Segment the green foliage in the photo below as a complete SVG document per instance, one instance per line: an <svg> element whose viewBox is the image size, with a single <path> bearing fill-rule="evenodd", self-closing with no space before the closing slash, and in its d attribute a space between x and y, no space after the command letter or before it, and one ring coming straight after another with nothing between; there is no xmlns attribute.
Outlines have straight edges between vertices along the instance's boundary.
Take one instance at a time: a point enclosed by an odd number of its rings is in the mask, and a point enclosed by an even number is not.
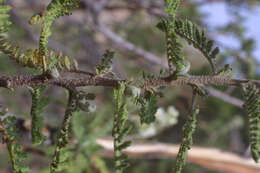
<svg viewBox="0 0 260 173"><path fill-rule="evenodd" d="M183 127L183 137L178 154L177 154L175 167L174 169L174 173L181 173L183 168L184 167L186 163L186 159L188 151L191 148L193 140L192 137L195 131L197 124L197 116L199 113L199 108L194 108L196 109L193 109L187 121Z"/></svg>
<svg viewBox="0 0 260 173"><path fill-rule="evenodd" d="M97 144L96 140L102 137L111 132L111 129L113 120L110 117L110 119L106 116L107 112L100 111L86 115L80 112L75 114L72 121L72 130L74 135L77 142L74 146L71 147L70 151L72 151L69 157L74 159L69 159L68 165L65 172L69 172L73 173L76 169L78 172L82 172L86 171L89 172L93 172L93 166L97 168L101 173L106 173L110 171L105 171L108 169L105 164L103 159L97 156L93 157L94 153L101 151L102 147Z"/></svg>
<svg viewBox="0 0 260 173"><path fill-rule="evenodd" d="M70 154L71 155L68 151L64 150L69 141L69 129L71 121L73 114L74 114L80 110L82 110L86 112L92 112L95 110L94 106L88 103L88 100L93 100L95 99L95 95L90 93L86 93L82 91L70 90L69 95L68 105L67 105L65 113L63 122L59 133L56 147L50 169L51 173L54 173L63 169L67 165L67 161ZM76 134L79 139L79 141L83 134L81 134L79 130Z"/></svg>
<svg viewBox="0 0 260 173"><path fill-rule="evenodd" d="M77 2L78 4L79 0L52 0L47 7L47 8L42 17L36 17L36 19L34 15L34 20L35 22L40 19L42 20L41 29L40 40L39 45L39 49L42 55L44 56L48 53L47 48L48 39L51 35L51 26L55 19L65 15L71 15L71 13L70 11L76 8L77 8Z"/></svg>
<svg viewBox="0 0 260 173"><path fill-rule="evenodd" d="M202 52L202 53L207 59L210 64L212 69L215 74L216 72L216 64L215 62L216 56L219 52L219 48L217 47L213 48L214 42L211 40L207 40L205 32L205 30L200 31L197 25L186 19L187 20L176 20L175 23L175 31L178 35L187 40L189 44L191 44L196 48Z"/></svg>
<svg viewBox="0 0 260 173"><path fill-rule="evenodd" d="M71 120L73 114L79 110L78 107L77 103L78 97L77 92L73 91L70 91L69 96L69 100L66 109L63 122L58 136L57 143L55 151L52 162L50 168L51 173L55 173L60 169L59 167L61 163L62 162L67 159L63 157L62 158L63 154L62 149L65 148L69 141L69 128Z"/></svg>
<svg viewBox="0 0 260 173"><path fill-rule="evenodd" d="M232 71L232 69L230 65L231 64L225 64L225 66L217 72L217 75L222 76L229 76Z"/></svg>
<svg viewBox="0 0 260 173"><path fill-rule="evenodd" d="M89 172L93 171L93 167L100 172L105 173L109 172L104 161L100 156L92 156L102 148L95 143L99 137L103 137L111 128L112 120L99 115L92 119L88 116L78 115L73 121L73 126L70 125L73 114L80 111L88 112L95 112L96 106L90 102L96 98L94 94L76 90L71 86L65 86L69 91L69 97L62 125L57 138L55 150L50 167L51 173L61 171L74 172L76 169L81 171ZM70 15L72 10L76 8L80 0L52 0L49 4L46 10L32 16L29 22L31 24L41 24L41 31L39 45L39 49L27 49L23 51L17 46L12 46L5 35L0 35L0 50L21 65L25 67L29 67L55 78L60 78L59 71L65 71L78 72L78 65L77 61L47 48L48 39L51 35L51 27L54 21L61 16L66 15ZM209 62L213 71L215 76L198 77L194 76L191 80L197 80L207 83L212 78L216 79L215 83L222 84L227 78L221 78L222 76L226 77L231 69L228 64L218 71L216 69L215 60L219 50L214 44L212 40L207 40L205 30L200 31L198 26L187 20L176 20L176 13L180 4L180 0L165 0L166 4L165 12L169 15L169 19L161 19L157 26L166 35L167 54L170 76L175 75L186 75L183 80L189 80L187 73L189 72L190 64L185 58L183 54L183 46L179 40L179 36L187 40L189 44L200 50ZM130 128L128 124L128 118L126 92L126 85L129 84L135 104L141 107L138 112L141 124L150 124L155 121L155 115L157 111L157 93L156 88L145 84L149 79L159 81L163 79L173 79L162 76L155 76L151 74L144 74L143 77L146 81L138 87L134 80L128 83L124 82L119 82L117 87L114 91L115 108L112 135L114 138L114 161L116 173L122 173L125 168L129 166L126 154L122 154L123 150L131 145L131 141L124 141L125 136L129 134ZM28 168L24 166L25 153L22 151L22 147L18 143L18 130L14 124L16 118L11 116L6 116L6 110L1 110L0 114L7 117L1 117L0 122L0 132L2 137L2 141L6 143L10 155L13 172L18 173L30 172ZM245 88L246 94L246 100L245 107L247 111L249 119L249 136L252 155L256 162L259 160L260 140L260 122L260 107L259 90L254 86L248 86ZM43 119L40 115L48 102L46 98L41 98L41 94L46 86L35 86L31 89L32 101L31 113L32 121L32 140L33 144L40 145L45 138L41 133L43 126ZM188 119L183 128L183 138L176 161L175 172L180 173L185 165L188 150L192 147L192 139L196 126L199 108L192 108L192 111ZM112 60L114 56L114 52L107 50L101 62L96 69L96 73L102 80L102 75L108 74L112 74ZM8 19L9 15L7 13L11 8L7 6L0 5L0 34L5 33L11 23ZM195 81L195 84L187 84L193 87L195 93L201 96L207 96L208 92L204 86L197 85ZM65 147L69 144L70 128L75 136L75 141L69 149ZM253 43L246 42L241 46L249 52L252 51ZM116 79L104 78L104 80L110 80L116 83ZM92 77L89 79L94 81L98 78ZM141 87L145 91L141 95ZM163 84L170 82L166 80ZM5 1L0 0L1 4Z"/></svg>
<svg viewBox="0 0 260 173"><path fill-rule="evenodd" d="M5 14L12 9L11 8L11 7L7 5L3 5L1 4L0 7L0 34L2 34L8 31L9 25L10 27L11 23L8 19L9 19L9 14ZM2 0L0 3L2 3L6 2L4 1L6 0Z"/></svg>
<svg viewBox="0 0 260 173"><path fill-rule="evenodd" d="M51 25L55 19L66 14L70 14L69 10L76 8L78 0L70 1L72 0L53 0L49 5L46 10L44 16L39 17L39 14L34 16L31 23L37 23L38 20L43 20L42 25L42 30L40 38L40 44L39 49L26 49L25 51L21 51L19 46L12 46L2 34L0 37L0 50L14 60L19 64L25 67L28 67L44 71L50 71L53 77L59 77L56 67L60 70L64 69L69 70L71 69L76 70L78 69L78 65L75 59L70 60L68 56L63 57L61 53L57 55L53 50L48 53L47 48L47 40L51 33L50 30ZM0 33L3 33L7 31L10 24L8 20L8 15L4 13L8 12L11 8L8 6L0 6Z"/></svg>
<svg viewBox="0 0 260 173"><path fill-rule="evenodd" d="M49 57L50 58L46 59L46 69L51 71L52 69L56 68L60 71L61 70L78 70L78 64L76 60L76 59L68 57L69 56L63 56L61 52L58 53L58 54L53 51L50 51L47 57Z"/></svg>
<svg viewBox="0 0 260 173"><path fill-rule="evenodd" d="M31 127L32 143L35 145L39 145L44 141L46 137L41 133L43 126L43 117L40 115L43 111L45 107L49 102L49 99L47 98L41 98L41 95L45 89L45 87L43 86L38 87L30 88L30 91L32 96L31 115L32 120L31 121Z"/></svg>
<svg viewBox="0 0 260 173"><path fill-rule="evenodd" d="M7 108L4 109L3 110L1 106L0 115L0 133L2 136L2 142L5 143L6 143L10 158L13 172L16 173L29 173L29 169L28 167L24 165L24 162L27 157L26 153L22 150L22 148L20 144L18 144L19 139L18 132L19 131L14 124L16 120L16 119L14 116L6 115L8 110Z"/></svg>
<svg viewBox="0 0 260 173"><path fill-rule="evenodd" d="M249 129L249 140L251 151L252 156L256 163L259 159L260 145L260 93L259 89L257 89L255 85L251 86L249 85L244 88L245 90L245 94L246 100L244 104L244 106L248 115Z"/></svg>
<svg viewBox="0 0 260 173"><path fill-rule="evenodd" d="M166 6L167 7L163 10L169 15L170 25L170 29L173 30L174 30L174 24L176 13L178 9L180 4L180 0L165 0Z"/></svg>
<svg viewBox="0 0 260 173"><path fill-rule="evenodd" d="M122 172L125 168L129 166L128 162L127 161L128 156L126 154L122 154L121 151L131 145L131 141L126 141L122 142L123 139L129 132L131 130L129 126L125 125L128 118L128 112L127 112L125 100L124 101L125 84L121 82L116 90L115 88L114 91L114 100L116 101L115 105L114 122L113 126L112 135L114 138L114 157L115 161L114 161L116 172L117 173L122 173Z"/></svg>
<svg viewBox="0 0 260 173"><path fill-rule="evenodd" d="M0 36L0 50L14 60L19 64L25 67L28 67L33 68L38 70L42 70L46 69L47 70L51 70L55 67L56 67L60 70L65 70L63 69L69 70L71 69L76 70L78 69L78 65L76 60L75 59L71 59L67 56L62 56L62 53L57 54L53 51L50 51L48 55L47 54L48 59L45 58L47 57L42 57L41 53L40 53L39 49L28 49L23 52L20 50L19 46L13 46L3 37L5 36Z"/></svg>
<svg viewBox="0 0 260 173"><path fill-rule="evenodd" d="M184 58L182 45L179 40L176 33L175 28L175 18L180 2L180 0L166 0L166 6L165 11L168 15L170 19L160 19L159 23L157 25L158 28L165 33L166 37L167 51L167 57L170 74L174 73L173 79L176 79L176 75L180 74L181 75L185 75L189 72L190 68L190 63ZM175 72L173 73L173 66L175 66Z"/></svg>
<svg viewBox="0 0 260 173"><path fill-rule="evenodd" d="M135 102L139 107L140 105L140 111L139 109L138 116L139 114L141 124L145 123L148 124L149 124L155 121L155 114L158 108L157 103L157 97L153 93L149 91L145 91L143 96L140 95L136 97Z"/></svg>
<svg viewBox="0 0 260 173"><path fill-rule="evenodd" d="M19 46L13 46L3 37L5 36L0 36L0 49L3 53L7 55L12 59L14 60L19 64L25 67L28 67L37 69L41 69L43 64L42 59L39 53L38 49L33 49L35 50L28 49L21 53Z"/></svg>
<svg viewBox="0 0 260 173"><path fill-rule="evenodd" d="M66 67L66 69L70 70L71 64L69 58L70 57L64 56L64 61L60 61L60 59L56 59L59 57L55 57L55 53L51 52L48 56L48 48L47 50L48 39L51 35L51 26L55 19L65 15L70 15L71 13L70 11L78 7L77 4L80 0L52 0L47 7L47 8L44 12L37 14L33 15L29 21L30 24L36 24L40 22L41 20L41 29L39 45L39 49L37 49L36 48L38 57L36 59L34 56L30 59L36 60L40 63L35 64L37 68L41 68L44 72L48 71L52 76L56 78L60 76L59 75L58 71L55 67L59 61L59 67ZM73 61L73 66L76 70L77 68L77 63L74 59Z"/></svg>
<svg viewBox="0 0 260 173"><path fill-rule="evenodd" d="M100 64L96 67L96 73L99 74L105 74L109 72L111 72L112 68L112 60L114 56L114 52L107 50L106 50L104 54Z"/></svg>
<svg viewBox="0 0 260 173"><path fill-rule="evenodd" d="M182 65L185 60L184 59L183 53L182 46L178 39L176 34L172 28L170 26L171 22L170 22L166 19L161 19L157 26L161 31L165 32L167 45L167 55L169 67L170 72L174 71L173 70L173 65L177 66L176 67L176 71L181 73L182 69Z"/></svg>

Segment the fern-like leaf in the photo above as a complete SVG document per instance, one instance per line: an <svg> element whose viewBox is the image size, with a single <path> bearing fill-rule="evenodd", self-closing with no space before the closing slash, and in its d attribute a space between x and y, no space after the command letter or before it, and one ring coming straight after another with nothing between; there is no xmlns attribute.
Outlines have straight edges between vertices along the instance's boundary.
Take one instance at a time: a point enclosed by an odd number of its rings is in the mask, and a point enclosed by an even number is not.
<svg viewBox="0 0 260 173"><path fill-rule="evenodd" d="M40 115L46 105L48 104L49 100L46 98L39 98L41 97L41 93L44 91L45 87L43 86L39 87L35 87L30 89L30 90L32 97L31 116L32 118L31 123L31 127L32 143L35 145L39 145L44 141L46 137L41 133L43 126L43 117Z"/></svg>
<svg viewBox="0 0 260 173"><path fill-rule="evenodd" d="M104 54L100 64L96 67L96 73L99 74L105 74L109 72L111 72L112 68L112 60L114 56L114 52L107 50L106 50Z"/></svg>
<svg viewBox="0 0 260 173"><path fill-rule="evenodd" d="M197 122L197 116L199 112L199 108L195 108L191 113L188 119L183 128L183 137L182 142L180 146L179 151L176 158L176 162L174 170L174 173L181 173L182 170L186 163L186 159L188 151L191 147L193 141L192 137L194 132L196 128Z"/></svg>
<svg viewBox="0 0 260 173"><path fill-rule="evenodd" d="M6 115L8 116L4 117L0 117L0 131L2 138L2 142L5 143L6 143L10 158L13 172L16 173L29 173L29 169L28 167L24 165L24 162L27 157L26 153L22 150L22 148L20 144L18 144L19 138L19 137L17 134L18 130L14 124L16 120L17 119L13 116ZM0 114L1 116L5 116L8 110L7 108L5 109L0 108Z"/></svg>
<svg viewBox="0 0 260 173"><path fill-rule="evenodd" d="M177 72L181 71L182 65L185 60L183 54L183 48L181 44L178 39L176 34L171 26L170 26L172 22L170 22L166 19L161 19L157 25L157 26L161 31L165 32L167 48L167 54L168 64L170 72L173 72L173 67L175 64L176 70Z"/></svg>
<svg viewBox="0 0 260 173"><path fill-rule="evenodd" d="M153 93L149 91L145 91L144 96L138 96L137 100L136 98L136 103L139 107L140 105L140 111L139 109L138 116L139 114L141 124L145 123L148 124L149 124L155 121L155 115L157 111L158 108L157 103L157 97Z"/></svg>
<svg viewBox="0 0 260 173"><path fill-rule="evenodd" d="M56 67L60 70L58 71L65 70L78 70L78 63L76 59L75 58L71 58L67 56L63 56L61 52L58 53L58 54L53 51L50 51L49 56L49 62L48 59L46 63L48 64L48 69L53 69L51 68Z"/></svg>
<svg viewBox="0 0 260 173"><path fill-rule="evenodd" d="M66 109L63 122L59 133L56 147L52 162L50 168L50 172L52 173L56 173L59 169L59 167L61 163L62 158L61 155L63 154L62 149L65 148L69 141L69 128L72 116L73 116L73 114L79 110L77 102L78 102L78 95L76 91L70 91L69 96L68 104Z"/></svg>
<svg viewBox="0 0 260 173"><path fill-rule="evenodd" d="M180 4L180 0L165 0L166 6L167 7L163 10L169 15L170 24L169 27L170 25L170 30L172 30L173 32L174 28L174 24L176 13L178 9Z"/></svg>
<svg viewBox="0 0 260 173"><path fill-rule="evenodd" d="M255 85L250 85L244 88L245 90L246 102L245 100L244 106L248 115L249 129L249 141L251 150L251 154L256 163L259 159L260 145L260 93L259 89L257 89Z"/></svg>
<svg viewBox="0 0 260 173"><path fill-rule="evenodd" d="M41 18L42 21L41 28L40 38L39 47L41 53L44 57L47 53L47 47L48 39L51 35L51 26L55 19L65 15L71 15L71 13L70 11L76 8L77 8L77 3L81 0L52 0L47 7L46 11L45 9L44 15ZM36 18L40 19L39 17ZM36 19L35 19L36 21L38 20Z"/></svg>
<svg viewBox="0 0 260 173"><path fill-rule="evenodd" d="M14 60L19 64L25 67L28 67L37 69L41 69L43 64L42 59L37 48L33 50L29 49L26 50L22 53L20 50L19 46L13 46L2 36L0 36L0 49L3 53L7 55L12 59Z"/></svg>
<svg viewBox="0 0 260 173"><path fill-rule="evenodd" d="M188 20L176 20L175 23L175 31L178 35L187 40L189 44L191 44L196 48L202 52L202 53L207 59L210 64L212 69L215 74L216 72L216 64L215 62L216 56L219 52L219 48L217 47L213 48L214 43L212 40L208 40L206 37L205 30L200 31L197 25Z"/></svg>
<svg viewBox="0 0 260 173"><path fill-rule="evenodd" d="M0 7L0 34L2 34L8 31L9 27L11 24L11 22L9 20L9 14L6 13L9 12L11 9L11 7L7 5L3 5L1 4ZM6 2L4 1L6 0L2 0L1 3L2 3Z"/></svg>
<svg viewBox="0 0 260 173"><path fill-rule="evenodd" d="M128 118L128 114L126 109L126 105L124 100L125 84L123 83L119 83L119 85L118 89L114 89L114 98L116 102L115 105L114 122L113 126L112 135L114 138L114 153L115 165L116 173L122 173L123 169L124 169L129 166L128 162L127 161L127 155L121 153L122 150L131 145L131 141L127 141L121 142L123 141L123 137L129 133L130 129L126 124L126 122Z"/></svg>
<svg viewBox="0 0 260 173"><path fill-rule="evenodd" d="M56 53L53 51L51 51L45 56L43 58L39 50L40 49L28 49L23 52L20 50L19 46L13 46L6 40L4 36L0 36L0 49L3 53L7 55L12 59L16 61L16 62L24 67L27 67L39 70L43 70L46 69L50 71L56 67L59 71L62 70L69 70L74 69L72 70L77 70L78 66L77 60L73 59L72 59L67 56L62 56L62 53Z"/></svg>

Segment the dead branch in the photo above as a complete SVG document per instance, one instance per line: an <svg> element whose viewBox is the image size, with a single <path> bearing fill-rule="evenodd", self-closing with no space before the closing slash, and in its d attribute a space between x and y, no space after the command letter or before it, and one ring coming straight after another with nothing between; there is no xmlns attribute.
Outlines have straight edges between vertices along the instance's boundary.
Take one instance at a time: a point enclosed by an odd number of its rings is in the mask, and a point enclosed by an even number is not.
<svg viewBox="0 0 260 173"><path fill-rule="evenodd" d="M188 161L199 165L206 168L221 171L232 173L255 173L260 172L260 165L255 163L252 159L247 159L235 154L217 149L213 148L209 148L195 147L194 145L188 154ZM132 157L130 158L153 159L160 159L167 158L174 159L177 154L179 149L179 145L175 145L162 143L134 143L123 151ZM104 147L105 151L101 153L101 155L111 157L113 156L113 139L97 139L97 143L103 147Z"/></svg>

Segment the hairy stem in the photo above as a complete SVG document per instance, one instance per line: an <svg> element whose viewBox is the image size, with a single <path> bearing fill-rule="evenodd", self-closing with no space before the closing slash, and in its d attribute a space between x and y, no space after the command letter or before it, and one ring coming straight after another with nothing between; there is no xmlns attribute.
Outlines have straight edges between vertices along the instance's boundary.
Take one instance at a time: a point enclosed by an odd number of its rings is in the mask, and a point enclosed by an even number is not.
<svg viewBox="0 0 260 173"><path fill-rule="evenodd" d="M196 127L197 120L197 116L199 112L199 108L195 107L196 103L196 99L197 95L196 91L193 91L192 103L190 116L188 118L183 128L183 137L182 142L180 146L179 151L176 158L175 167L173 172L176 173L181 173L183 168L186 164L186 160L188 151L191 147L193 141L192 137L195 131Z"/></svg>
<svg viewBox="0 0 260 173"><path fill-rule="evenodd" d="M51 173L56 173L56 171L61 161L61 151L64 147L65 148L69 141L69 128L72 116L77 110L77 93L74 91L70 91L69 94L69 98L67 107L65 113L63 122L59 133L56 147L52 162L50 167Z"/></svg>

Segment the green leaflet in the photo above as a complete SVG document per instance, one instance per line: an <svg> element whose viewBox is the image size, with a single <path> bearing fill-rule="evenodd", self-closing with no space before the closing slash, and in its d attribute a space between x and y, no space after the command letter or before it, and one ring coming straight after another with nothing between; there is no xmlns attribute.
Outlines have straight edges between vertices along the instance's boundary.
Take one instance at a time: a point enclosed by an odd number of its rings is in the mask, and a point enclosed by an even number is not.
<svg viewBox="0 0 260 173"><path fill-rule="evenodd" d="M47 7L47 8L43 16L35 18L36 21L41 19L42 20L41 29L40 39L39 46L40 51L42 55L46 55L47 53L47 47L48 39L51 35L51 30L50 28L55 19L65 15L70 15L71 13L70 11L76 8L77 8L77 3L81 0L52 0Z"/></svg>
<svg viewBox="0 0 260 173"><path fill-rule="evenodd" d="M35 145L39 145L44 141L46 137L41 133L43 126L43 117L40 115L43 111L45 107L49 102L49 99L45 98L41 98L41 95L45 88L46 87L42 86L40 87L35 87L31 89L30 90L32 97L31 116L32 120L31 121L31 127L32 143Z"/></svg>
<svg viewBox="0 0 260 173"><path fill-rule="evenodd" d="M46 10L44 12L33 15L29 21L30 24L36 24L40 22L41 20L41 29L39 45L39 59L41 63L41 67L44 73L48 70L51 75L56 78L59 77L58 70L54 68L56 67L50 68L49 64L53 64L52 65L57 63L57 60L53 59L50 57L48 57L48 48L47 50L48 39L51 35L51 29L50 29L54 20L62 16L71 14L70 10L77 8L77 3L81 0L52 0L48 5ZM63 63L63 67L66 67L66 69L70 70L71 65L69 58L65 55ZM77 63L74 63L74 67L77 68ZM49 63L45 62L48 61Z"/></svg>
<svg viewBox="0 0 260 173"><path fill-rule="evenodd" d="M20 50L19 46L13 46L2 36L0 36L0 49L3 53L7 55L12 59L14 60L19 64L25 67L28 67L37 69L41 69L42 67L42 59L37 48L33 50L29 49L26 50L22 53Z"/></svg>
<svg viewBox="0 0 260 173"><path fill-rule="evenodd" d="M175 31L178 35L187 40L189 44L191 44L196 48L202 52L202 53L207 59L211 66L213 72L216 73L216 64L215 60L217 55L219 52L219 48L217 47L213 48L214 43L212 40L208 40L206 37L205 30L200 31L197 25L186 19L187 20L176 20L175 23Z"/></svg>
<svg viewBox="0 0 260 173"><path fill-rule="evenodd" d="M0 118L0 131L2 138L2 142L6 143L10 158L13 172L16 173L29 173L29 170L30 171L28 167L24 165L24 160L25 160L27 156L25 152L24 153L20 144L18 144L19 138L20 137L16 135L18 129L13 125L16 119L14 116L8 116L4 118ZM9 15L5 13L11 10L10 6L3 5L1 4L0 7L0 44L2 44L2 41L4 37L2 34L8 31L9 27L12 24L9 20ZM8 45L4 46L0 45L0 50L5 53L10 47L10 45ZM0 111L0 115L6 115L7 111L7 108ZM1 0L0 3L3 3L5 2L5 0Z"/></svg>
<svg viewBox="0 0 260 173"><path fill-rule="evenodd" d="M112 51L106 50L104 54L100 64L96 67L96 73L99 74L105 74L109 72L111 72L112 68L112 60L114 56L114 52Z"/></svg>
<svg viewBox="0 0 260 173"><path fill-rule="evenodd" d="M40 49L28 49L23 52L20 50L19 46L14 46L9 43L4 37L5 36L0 36L0 49L3 53L7 55L12 59L16 61L19 64L24 67L27 67L39 70L43 70L46 69L50 71L56 67L60 70L64 70L64 69L68 70L72 69L73 70L77 70L78 67L77 62L75 59L68 58L67 56L62 56L62 53L57 54L53 51L50 51L44 59L43 58L39 50Z"/></svg>
<svg viewBox="0 0 260 173"><path fill-rule="evenodd" d="M176 70L177 72L181 71L182 66L180 65L184 63L183 49L182 51L183 48L180 42L179 41L177 36L173 29L171 29L170 25L171 21L170 23L167 19L161 19L157 25L157 26L161 31L165 32L167 48L167 56L170 73L171 72L173 71L173 67L175 64Z"/></svg>
<svg viewBox="0 0 260 173"><path fill-rule="evenodd" d="M154 95L149 91L145 91L144 96L139 96L136 100L136 104L140 106L140 109L138 113L142 125L144 123L149 124L155 121L155 115L157 111L158 108L157 103L157 99L156 95Z"/></svg>
<svg viewBox="0 0 260 173"><path fill-rule="evenodd" d="M166 4L165 12L169 15L169 20L165 19L161 19L157 25L158 28L165 33L166 37L167 51L167 57L170 74L173 74L173 66L175 66L175 75L180 74L184 75L187 74L190 68L190 64L186 62L186 61L183 55L183 48L176 34L175 27L175 18L180 2L180 0L165 0Z"/></svg>
<svg viewBox="0 0 260 173"><path fill-rule="evenodd" d="M245 99L244 108L245 108L248 115L249 131L249 141L251 150L251 154L256 163L259 159L260 145L260 92L255 85L249 85L244 88L246 100Z"/></svg>
<svg viewBox="0 0 260 173"><path fill-rule="evenodd" d="M163 10L169 15L170 25L169 25L172 31L173 29L174 31L174 22L177 10L178 10L180 4L180 0L165 0L166 6L167 7Z"/></svg>
<svg viewBox="0 0 260 173"><path fill-rule="evenodd" d="M157 95L161 95L160 90L159 92L157 88L155 88L143 86L144 92L145 93L141 94L141 89L137 87L131 87L133 100L136 105L140 107L138 111L138 116L139 114L141 124L145 123L148 124L152 123L154 122L156 118L155 115L157 111L158 108L157 103ZM155 75L143 72L142 75L143 75L143 79L153 79L157 77Z"/></svg>
<svg viewBox="0 0 260 173"><path fill-rule="evenodd" d="M63 56L61 52L57 53L53 51L50 51L47 57L49 57L50 58L46 59L47 69L49 70L53 70L51 69L56 68L60 71L61 70L78 70L78 63L75 58L71 58L67 56Z"/></svg>
<svg viewBox="0 0 260 173"><path fill-rule="evenodd" d="M225 64L225 66L217 72L217 75L222 76L229 76L232 71L232 69L230 65L231 64Z"/></svg>
<svg viewBox="0 0 260 173"><path fill-rule="evenodd" d="M124 98L124 93L126 88L125 83L121 82L116 90L115 88L114 91L114 95L115 105L114 122L113 126L112 135L114 138L114 157L115 161L114 162L116 173L122 173L125 168L129 166L128 162L127 161L128 156L126 154L122 154L121 151L131 145L131 141L126 141L122 142L125 135L129 134L130 129L131 128L126 125L126 122L128 118L128 113L126 109L126 104Z"/></svg>
<svg viewBox="0 0 260 173"><path fill-rule="evenodd" d="M8 31L9 27L11 24L11 22L9 20L9 14L6 13L9 12L11 9L11 7L7 5L0 5L0 34L2 34ZM1 3L4 3L5 1L6 0L2 0Z"/></svg>
<svg viewBox="0 0 260 173"><path fill-rule="evenodd" d="M183 48L175 32L175 26L174 28L175 23L176 13L179 7L180 1L181 0L165 0L166 5L165 12L167 13L169 17L169 21L162 21L166 24L163 25L167 25L167 30L165 31L167 46L167 54L168 64L170 72L171 74L173 71L173 65L175 65L175 71L176 73L183 72L183 70L186 71L186 69L184 69L185 60L183 54Z"/></svg>
<svg viewBox="0 0 260 173"><path fill-rule="evenodd" d="M167 7L163 10L168 14L175 15L175 13L176 13L178 9L180 4L180 0L165 0L166 6Z"/></svg>
<svg viewBox="0 0 260 173"><path fill-rule="evenodd" d="M188 119L183 128L183 136L181 144L176 159L175 167L173 172L176 173L181 173L183 168L186 164L186 159L188 151L191 148L193 139L192 138L193 134L194 134L197 124L197 116L199 113L199 108L195 108L191 113Z"/></svg>
<svg viewBox="0 0 260 173"><path fill-rule="evenodd" d="M63 58L61 54L59 55L52 51L48 55L47 46L48 39L51 34L50 28L54 20L59 17L65 15L69 15L71 10L77 7L78 0L52 0L44 14L37 14L32 17L29 23L37 23L42 20L41 28L40 43L39 49L28 49L23 52L20 50L19 46L13 46L7 41L3 35L0 36L0 50L7 55L12 59L13 59L19 64L25 67L28 67L40 70L45 71L49 70L53 77L59 77L58 70L54 68L56 67L60 70L66 69L69 70L74 69L72 70L77 70L78 63L75 59L71 59L66 56ZM7 12L11 9L9 6L0 6L0 34L6 32L10 23L8 19L9 15L5 14Z"/></svg>
<svg viewBox="0 0 260 173"><path fill-rule="evenodd" d="M18 144L19 140L19 136L17 134L18 129L17 128L14 124L16 120L17 119L13 116L7 116L4 118L0 117L0 133L2 137L2 142L5 143L6 143L10 158L13 172L16 173L29 173L29 169L28 167L24 165L24 161L25 161L27 157L26 153L22 150L22 148L20 144ZM6 109L2 109L0 106L0 115L2 116L6 115L7 111L8 111L6 107Z"/></svg>

